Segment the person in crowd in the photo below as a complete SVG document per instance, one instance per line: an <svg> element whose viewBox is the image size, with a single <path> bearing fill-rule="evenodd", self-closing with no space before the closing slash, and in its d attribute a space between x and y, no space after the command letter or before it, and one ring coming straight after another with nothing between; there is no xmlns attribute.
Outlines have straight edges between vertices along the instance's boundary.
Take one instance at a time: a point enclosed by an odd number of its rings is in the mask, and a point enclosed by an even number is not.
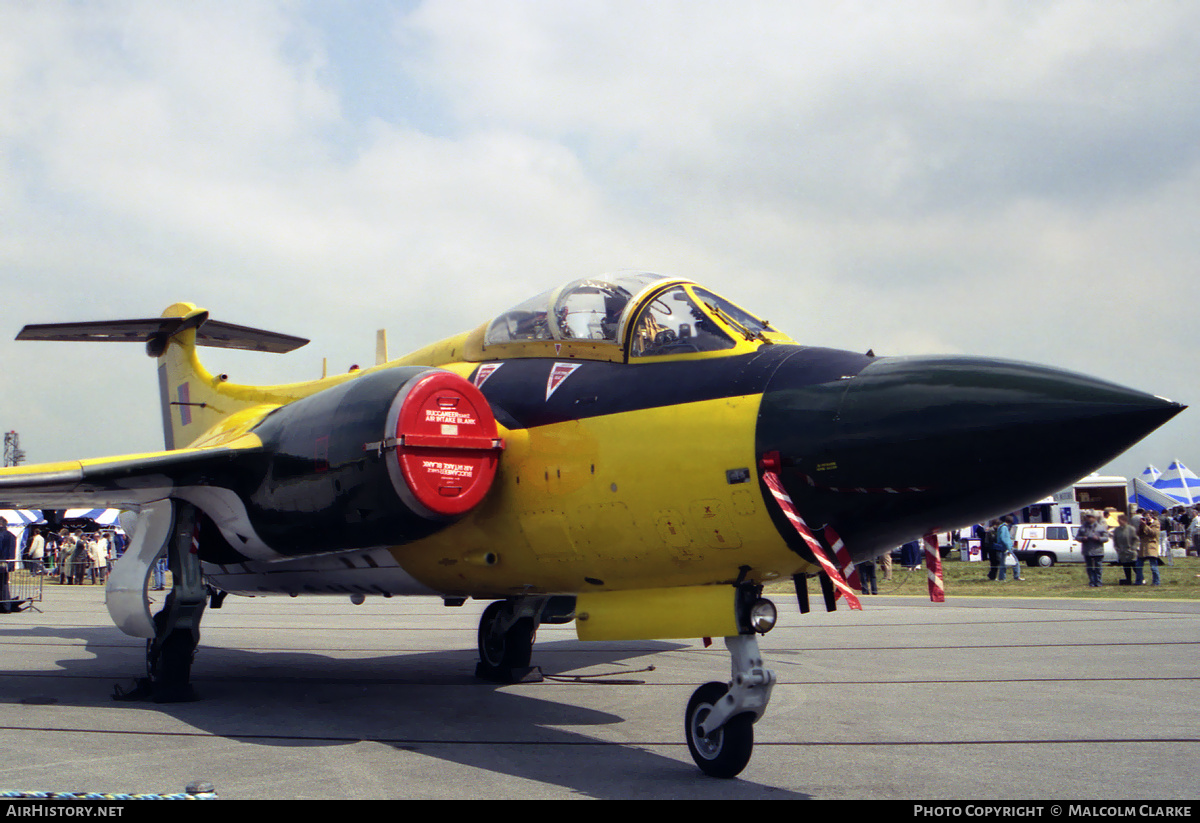
<svg viewBox="0 0 1200 823"><path fill-rule="evenodd" d="M16 538L8 529L6 518L0 516L0 614L9 614L22 610L22 604L11 599L9 580L10 574L15 567L18 552Z"/></svg>
<svg viewBox="0 0 1200 823"><path fill-rule="evenodd" d="M1013 517L1009 515L1001 519L997 528L996 545L996 551L999 556L999 564L998 579L1001 583L1006 581L1006 572L1010 565L1013 570L1013 581L1022 581L1019 559L1015 557L1015 546L1012 527Z"/></svg>
<svg viewBox="0 0 1200 823"><path fill-rule="evenodd" d="M870 560L862 563L856 564L860 583L860 589L862 594L878 594L876 573L874 560Z"/></svg>
<svg viewBox="0 0 1200 823"><path fill-rule="evenodd" d="M1171 551L1170 534L1178 527L1174 518L1174 511L1164 510L1159 517L1159 523L1160 527L1159 536L1159 557L1166 559L1168 565L1173 565L1173 556Z"/></svg>
<svg viewBox="0 0 1200 823"><path fill-rule="evenodd" d="M79 529L74 534L76 539L71 556L71 578L74 585L83 585L84 578L90 566L89 550L87 537Z"/></svg>
<svg viewBox="0 0 1200 823"><path fill-rule="evenodd" d="M884 581L892 581L892 559L890 551L882 554L878 561L882 571Z"/></svg>
<svg viewBox="0 0 1200 823"><path fill-rule="evenodd" d="M1132 585L1134 577L1134 568L1136 563L1138 551L1138 539L1136 530L1130 523L1127 515L1121 513L1118 517L1118 526L1112 530L1112 540L1118 556L1118 560L1124 571L1124 579L1118 581L1118 585Z"/></svg>
<svg viewBox="0 0 1200 823"><path fill-rule="evenodd" d="M59 548L58 563L59 581L60 585L69 585L73 584L71 563L77 541L77 537L64 528L61 533L61 539Z"/></svg>
<svg viewBox="0 0 1200 823"><path fill-rule="evenodd" d="M51 575L57 570L58 560L58 550L61 536L56 532L47 527L45 539L45 567L47 575Z"/></svg>
<svg viewBox="0 0 1200 823"><path fill-rule="evenodd" d="M112 535L112 542L113 550L111 555L114 561L120 558L128 547L128 537L121 532L114 531Z"/></svg>
<svg viewBox="0 0 1200 823"><path fill-rule="evenodd" d="M1081 545L1081 552L1085 560L1089 587L1102 587L1102 568L1104 549L1104 545L1110 538L1110 534L1105 524L1098 518L1094 512L1088 511L1083 514L1083 524L1075 536Z"/></svg>
<svg viewBox="0 0 1200 823"><path fill-rule="evenodd" d="M981 527L981 549L982 557L989 562L989 572L986 579L995 581L998 577L1000 565L1000 557L997 551L997 531L1000 523L999 519L992 519L986 527Z"/></svg>
<svg viewBox="0 0 1200 823"><path fill-rule="evenodd" d="M89 553L91 564L91 579L93 584L106 582L109 560L108 556L109 550L109 544L103 532L96 535L89 547Z"/></svg>
<svg viewBox="0 0 1200 823"><path fill-rule="evenodd" d="M1200 516L1194 513L1187 530L1188 543L1191 548L1190 552L1200 556Z"/></svg>
<svg viewBox="0 0 1200 823"><path fill-rule="evenodd" d="M28 559L30 573L34 576L44 574L45 539L41 534L38 527L32 527L30 540L26 550L26 556Z"/></svg>
<svg viewBox="0 0 1200 823"><path fill-rule="evenodd" d="M1117 509L1110 507L1104 508L1103 523L1111 531L1118 527L1119 515Z"/></svg>
<svg viewBox="0 0 1200 823"><path fill-rule="evenodd" d="M1144 567L1147 562L1151 564L1153 585L1161 585L1158 554L1159 548L1160 520L1152 515L1147 514L1142 517L1141 524L1138 529L1139 546L1135 585L1145 585Z"/></svg>

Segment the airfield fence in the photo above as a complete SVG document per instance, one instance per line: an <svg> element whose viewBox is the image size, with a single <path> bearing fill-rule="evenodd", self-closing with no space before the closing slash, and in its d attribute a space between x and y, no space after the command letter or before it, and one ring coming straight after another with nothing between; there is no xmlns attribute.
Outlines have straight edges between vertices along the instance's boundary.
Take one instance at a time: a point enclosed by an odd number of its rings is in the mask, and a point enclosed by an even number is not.
<svg viewBox="0 0 1200 823"><path fill-rule="evenodd" d="M45 572L35 572L20 561L7 560L0 562L3 566L0 570L0 577L5 578L0 584L1 589L6 582L7 594L7 600L12 603L26 603L31 606L35 603L41 603L43 599L43 585L45 577ZM0 590L0 597L4 597L4 592Z"/></svg>

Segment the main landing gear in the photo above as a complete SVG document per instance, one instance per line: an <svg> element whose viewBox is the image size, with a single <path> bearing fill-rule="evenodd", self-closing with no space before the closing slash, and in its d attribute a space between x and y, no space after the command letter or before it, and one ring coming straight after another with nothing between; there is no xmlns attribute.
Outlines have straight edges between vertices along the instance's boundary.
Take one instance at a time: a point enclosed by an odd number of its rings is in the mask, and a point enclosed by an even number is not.
<svg viewBox="0 0 1200 823"><path fill-rule="evenodd" d="M152 512L143 512L143 516L169 527L156 530L163 539L158 552L150 543L131 547L138 562L130 569L140 575L143 598L145 582L158 554L165 549L173 583L162 610L152 617L153 637L146 641L146 659L147 677L139 679L131 692L116 688L114 698L120 700L152 700L156 702L186 702L198 699L190 682L190 672L200 635L199 626L210 593L203 580L198 553L198 511L193 505L176 501L164 501ZM145 542L155 530L148 529L141 542Z"/></svg>
<svg viewBox="0 0 1200 823"><path fill-rule="evenodd" d="M502 683L539 682L543 679L539 668L530 666L533 645L538 626L543 623L568 623L574 618L574 597L561 597L529 596L492 602L482 614L478 631L478 648L480 660L476 668L476 676L489 681Z"/></svg>

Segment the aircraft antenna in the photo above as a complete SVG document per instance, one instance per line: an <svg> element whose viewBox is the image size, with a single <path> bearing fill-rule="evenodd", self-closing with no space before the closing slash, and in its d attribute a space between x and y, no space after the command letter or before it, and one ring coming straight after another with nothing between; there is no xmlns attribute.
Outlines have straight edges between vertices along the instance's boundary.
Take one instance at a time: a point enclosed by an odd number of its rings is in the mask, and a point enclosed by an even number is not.
<svg viewBox="0 0 1200 823"><path fill-rule="evenodd" d="M386 329L378 329L376 339L376 365L382 365L387 362L388 358Z"/></svg>
<svg viewBox="0 0 1200 823"><path fill-rule="evenodd" d="M10 467L19 465L25 461L25 452L19 447L19 435L15 430L5 433L4 440L3 467Z"/></svg>

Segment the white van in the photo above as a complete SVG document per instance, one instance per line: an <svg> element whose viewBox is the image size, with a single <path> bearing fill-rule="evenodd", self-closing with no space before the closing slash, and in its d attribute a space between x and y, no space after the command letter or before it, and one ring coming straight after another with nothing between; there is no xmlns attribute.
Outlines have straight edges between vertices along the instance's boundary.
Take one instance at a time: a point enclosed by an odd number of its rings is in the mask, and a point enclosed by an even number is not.
<svg viewBox="0 0 1200 823"><path fill-rule="evenodd" d="M1080 527L1077 525L1036 523L1015 525L1014 550L1017 558L1031 566L1041 566L1046 567L1065 562L1084 563L1084 558L1081 552L1081 544L1073 538ZM1104 544L1104 554L1103 559L1105 563L1117 563L1117 554L1111 539Z"/></svg>

